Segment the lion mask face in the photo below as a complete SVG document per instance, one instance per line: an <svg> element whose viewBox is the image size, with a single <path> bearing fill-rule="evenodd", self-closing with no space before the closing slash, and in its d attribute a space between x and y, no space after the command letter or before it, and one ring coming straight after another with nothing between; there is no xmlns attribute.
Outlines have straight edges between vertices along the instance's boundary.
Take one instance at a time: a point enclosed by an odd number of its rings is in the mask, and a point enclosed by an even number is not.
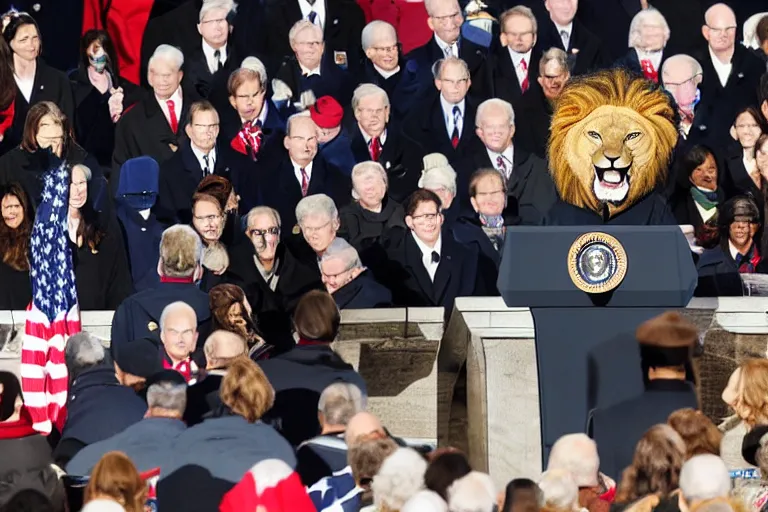
<svg viewBox="0 0 768 512"><path fill-rule="evenodd" d="M585 77L568 85L558 101L552 122L549 151L550 169L560 196L564 201L603 214L607 206L609 217L627 209L653 190L665 177L672 150L678 139L673 109L664 93L651 87L643 80L633 78L621 70L612 70Z"/></svg>

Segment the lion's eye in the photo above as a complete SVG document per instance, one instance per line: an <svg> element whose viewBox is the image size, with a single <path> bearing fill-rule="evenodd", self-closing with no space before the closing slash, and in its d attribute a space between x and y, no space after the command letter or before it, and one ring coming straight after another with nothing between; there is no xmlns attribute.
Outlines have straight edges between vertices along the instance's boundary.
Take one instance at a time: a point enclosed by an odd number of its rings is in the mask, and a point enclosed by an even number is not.
<svg viewBox="0 0 768 512"><path fill-rule="evenodd" d="M625 137L625 141L629 141L638 138L641 134L640 132L631 132Z"/></svg>
<svg viewBox="0 0 768 512"><path fill-rule="evenodd" d="M589 137L590 137L596 140L601 140L601 138L600 134L594 131L588 131L587 133Z"/></svg>

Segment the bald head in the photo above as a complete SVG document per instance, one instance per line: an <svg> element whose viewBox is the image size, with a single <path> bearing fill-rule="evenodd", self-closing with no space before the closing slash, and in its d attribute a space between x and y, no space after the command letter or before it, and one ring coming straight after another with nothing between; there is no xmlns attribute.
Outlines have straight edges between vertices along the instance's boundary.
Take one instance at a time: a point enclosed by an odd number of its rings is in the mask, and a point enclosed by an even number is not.
<svg viewBox="0 0 768 512"><path fill-rule="evenodd" d="M350 419L347 425L345 435L345 441L348 447L355 445L361 437L374 433L378 433L385 435L382 424L376 416L367 412L359 412Z"/></svg>
<svg viewBox="0 0 768 512"><path fill-rule="evenodd" d="M737 24L735 13L730 7L723 3L719 3L710 7L705 14L705 24L702 28L702 33L704 37L708 42L711 49L715 54L732 52L734 48Z"/></svg>
<svg viewBox="0 0 768 512"><path fill-rule="evenodd" d="M191 353L195 351L198 337L197 326L197 320L195 310L185 302L177 301L166 306L163 310L160 319L160 337L166 352L171 361L175 365L187 359Z"/></svg>
<svg viewBox="0 0 768 512"><path fill-rule="evenodd" d="M223 330L216 330L206 340L204 346L204 350L207 361L207 369L224 368L235 358L247 354L247 343L242 337L234 333Z"/></svg>

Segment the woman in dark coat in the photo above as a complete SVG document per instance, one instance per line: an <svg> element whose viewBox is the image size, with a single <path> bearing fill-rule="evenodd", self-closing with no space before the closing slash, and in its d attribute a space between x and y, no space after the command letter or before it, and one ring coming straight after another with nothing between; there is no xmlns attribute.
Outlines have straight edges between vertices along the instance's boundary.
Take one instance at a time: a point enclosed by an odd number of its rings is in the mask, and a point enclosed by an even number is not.
<svg viewBox="0 0 768 512"><path fill-rule="evenodd" d="M105 220L106 216L99 217L89 200L87 184L91 177L90 169L83 165L77 165L72 168L69 201L68 224L80 310L115 310L127 296L133 293L132 282L120 228L115 219Z"/></svg>
<svg viewBox="0 0 768 512"><path fill-rule="evenodd" d="M2 220L0 222L0 281L3 285L0 289L0 310L24 310L31 301L31 290L28 255L30 238L34 217L33 213L26 195L20 184L14 182L7 185L0 185L0 195L2 214Z"/></svg>
<svg viewBox="0 0 768 512"><path fill-rule="evenodd" d="M758 207L762 206L762 196L760 192L764 181L757 168L755 151L758 139L764 132L761 113L754 107L750 106L739 111L734 120L730 135L736 140L726 147L727 154L721 180L727 199L736 195L750 194L758 201Z"/></svg>
<svg viewBox="0 0 768 512"><path fill-rule="evenodd" d="M3 484L0 488L0 508L4 507L17 492L27 489L33 489L45 495L54 506L53 510L64 512L65 490L51 465L53 461L51 449L45 437L36 432L32 427L32 421L23 403L20 383L13 373L2 371L0 375L0 451L3 455L0 459L0 480Z"/></svg>
<svg viewBox="0 0 768 512"><path fill-rule="evenodd" d="M115 73L118 69L117 58L113 44L107 32L103 30L90 30L82 36L80 47L80 60L78 68L69 73L72 84L76 113L76 120L74 127L76 138L86 151L94 156L102 167L107 168L111 167L114 145L115 125L120 118L123 112L139 100L142 93L140 88Z"/></svg>
<svg viewBox="0 0 768 512"><path fill-rule="evenodd" d="M99 212L107 207L106 183L99 169L98 163L81 147L71 139L69 121L55 103L45 101L36 104L30 109L25 122L23 139L20 145L4 155L0 159L0 185L16 181L20 182L28 196L31 205L35 210L40 201L43 187L42 178L45 173L60 164L62 160L71 165L84 164L91 169L94 174L89 183L89 194Z"/></svg>
<svg viewBox="0 0 768 512"><path fill-rule="evenodd" d="M13 123L0 144L0 154L5 153L22 141L27 114L31 107L42 101L50 101L57 105L68 119L74 119L74 104L71 86L66 74L49 66L39 57L42 52L42 41L37 23L29 14L12 11L3 15L3 37L12 51L12 64L16 85Z"/></svg>
<svg viewBox="0 0 768 512"><path fill-rule="evenodd" d="M696 145L691 148L680 160L678 164L676 189L669 202L673 213L679 225L692 225L697 233L701 232L705 223L710 227L717 227L717 207L724 202L724 195L722 187L717 184L719 175L717 162L713 151L706 146Z"/></svg>

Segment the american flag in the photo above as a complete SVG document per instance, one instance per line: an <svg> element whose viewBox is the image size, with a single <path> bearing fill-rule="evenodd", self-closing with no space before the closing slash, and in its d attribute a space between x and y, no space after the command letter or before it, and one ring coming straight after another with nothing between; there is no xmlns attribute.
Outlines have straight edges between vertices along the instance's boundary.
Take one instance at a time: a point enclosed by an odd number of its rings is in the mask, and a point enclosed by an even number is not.
<svg viewBox="0 0 768 512"><path fill-rule="evenodd" d="M61 431L66 415L65 409L68 386L68 375L64 355L64 348L67 338L81 330L73 265L67 226L70 173L69 167L64 164L47 172L43 177L43 190L41 202L37 210L30 241L30 274L32 290L32 303L28 306L22 350L21 374L24 400L33 422L33 428L44 434L50 433L54 424Z"/></svg>

